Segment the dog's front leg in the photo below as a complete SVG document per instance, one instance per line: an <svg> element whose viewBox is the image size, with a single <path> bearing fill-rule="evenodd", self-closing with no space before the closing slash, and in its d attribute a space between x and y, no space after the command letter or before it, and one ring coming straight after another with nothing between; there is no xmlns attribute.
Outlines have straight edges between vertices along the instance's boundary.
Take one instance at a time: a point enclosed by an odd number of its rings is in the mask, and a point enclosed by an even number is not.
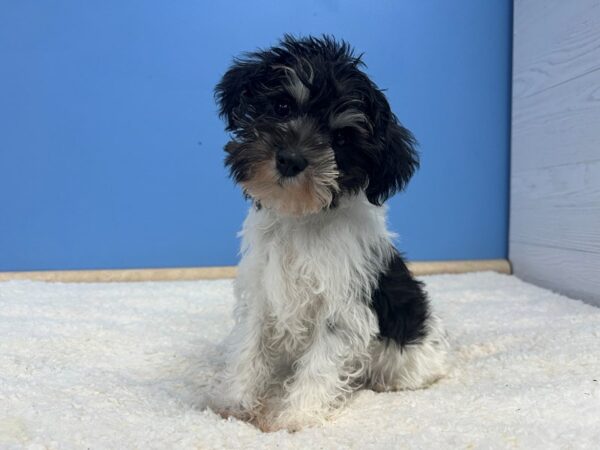
<svg viewBox="0 0 600 450"><path fill-rule="evenodd" d="M357 382L366 366L364 360L369 340L357 335L351 328L339 329L327 321L315 331L314 339L307 351L293 364L294 373L284 384L284 396L277 408L262 418L264 422L259 424L262 429L269 431L284 429L295 431L304 427L321 424L348 396L357 386Z"/></svg>
<svg viewBox="0 0 600 450"><path fill-rule="evenodd" d="M220 385L214 394L213 404L218 413L225 417L232 416L244 420L254 420L261 405L261 395L264 391L271 369L264 346L263 337L263 315L255 308L244 309L238 315L235 327L228 339L227 346L229 355L225 370L220 380Z"/></svg>

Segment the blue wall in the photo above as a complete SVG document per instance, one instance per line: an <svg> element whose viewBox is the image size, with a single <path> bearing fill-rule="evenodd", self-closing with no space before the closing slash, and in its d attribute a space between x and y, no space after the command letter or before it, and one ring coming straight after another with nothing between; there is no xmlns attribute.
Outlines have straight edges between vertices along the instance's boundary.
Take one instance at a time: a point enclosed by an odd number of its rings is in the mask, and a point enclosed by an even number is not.
<svg viewBox="0 0 600 450"><path fill-rule="evenodd" d="M506 257L507 233L511 7L510 0L419 0L367 2L363 0L249 1L54 1L2 0L0 8L0 270L153 267L227 265L236 263L238 244L235 235L248 208L222 166L225 137L212 96L213 87L236 53L273 43L282 33L330 33L348 40L365 53L369 73L380 86L388 89L389 99L401 121L414 132L421 144L422 168L406 192L390 201L392 228L401 234L400 246L412 260Z"/></svg>

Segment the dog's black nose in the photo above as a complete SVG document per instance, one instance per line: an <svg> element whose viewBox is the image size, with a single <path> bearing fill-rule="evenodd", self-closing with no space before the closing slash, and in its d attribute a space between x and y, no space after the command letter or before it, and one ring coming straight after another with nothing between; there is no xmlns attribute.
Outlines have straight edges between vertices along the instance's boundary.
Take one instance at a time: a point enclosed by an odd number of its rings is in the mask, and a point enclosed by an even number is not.
<svg viewBox="0 0 600 450"><path fill-rule="evenodd" d="M285 177L292 177L297 175L303 171L307 166L308 162L300 153L300 152L294 149L282 149L277 152L276 159L276 166L281 175Z"/></svg>

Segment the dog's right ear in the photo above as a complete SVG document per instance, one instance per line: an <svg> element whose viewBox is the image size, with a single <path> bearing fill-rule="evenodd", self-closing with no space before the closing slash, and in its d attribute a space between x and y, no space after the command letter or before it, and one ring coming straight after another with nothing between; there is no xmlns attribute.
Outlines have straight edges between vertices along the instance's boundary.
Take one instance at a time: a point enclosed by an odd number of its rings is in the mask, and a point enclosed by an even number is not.
<svg viewBox="0 0 600 450"><path fill-rule="evenodd" d="M215 88L215 96L219 109L219 115L226 120L228 131L235 131L241 127L241 122L249 115L249 104L252 98L254 87L262 69L262 65L256 57L251 53L247 59L235 59L232 65L222 78Z"/></svg>

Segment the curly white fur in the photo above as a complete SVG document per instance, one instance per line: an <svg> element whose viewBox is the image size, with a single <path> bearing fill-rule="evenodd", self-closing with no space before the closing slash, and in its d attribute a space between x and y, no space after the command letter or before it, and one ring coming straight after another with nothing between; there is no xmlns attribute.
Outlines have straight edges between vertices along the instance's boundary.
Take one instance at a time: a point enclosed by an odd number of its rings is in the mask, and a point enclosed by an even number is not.
<svg viewBox="0 0 600 450"><path fill-rule="evenodd" d="M428 321L428 336L421 343L401 349L394 344L379 340L377 317L369 305L371 293L393 254L392 235L386 228L385 207L372 206L362 194L341 199L337 208L301 217L288 217L267 209L251 209L242 231L242 258L235 286L237 304L235 310L236 324L227 341L228 362L213 398L213 407L225 415L231 415L252 421L265 430L287 429L292 430L320 423L334 413L357 387L366 385L378 390L415 389L429 384L444 373L446 344L439 322L434 316Z"/></svg>

